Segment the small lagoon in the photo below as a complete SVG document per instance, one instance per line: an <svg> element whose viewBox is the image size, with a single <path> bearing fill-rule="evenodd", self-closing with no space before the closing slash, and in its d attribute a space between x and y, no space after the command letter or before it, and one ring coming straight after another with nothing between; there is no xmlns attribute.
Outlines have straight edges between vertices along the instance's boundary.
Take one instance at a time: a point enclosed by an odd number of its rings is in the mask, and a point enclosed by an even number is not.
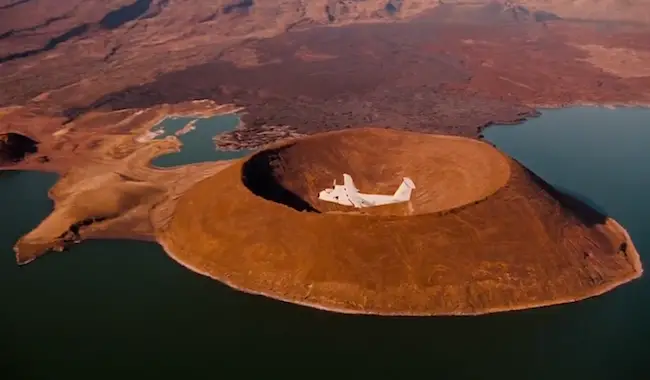
<svg viewBox="0 0 650 380"><path fill-rule="evenodd" d="M234 130L240 122L239 116L232 114L214 116L207 118L185 117L174 116L168 117L152 128L153 131L161 129L165 132L158 135L155 139L162 139L168 136L173 136L193 120L195 128L177 137L182 143L181 151L158 156L152 160L151 165L158 167L165 168L202 162L236 159L248 154L249 150L223 151L218 149L213 140L215 135Z"/></svg>

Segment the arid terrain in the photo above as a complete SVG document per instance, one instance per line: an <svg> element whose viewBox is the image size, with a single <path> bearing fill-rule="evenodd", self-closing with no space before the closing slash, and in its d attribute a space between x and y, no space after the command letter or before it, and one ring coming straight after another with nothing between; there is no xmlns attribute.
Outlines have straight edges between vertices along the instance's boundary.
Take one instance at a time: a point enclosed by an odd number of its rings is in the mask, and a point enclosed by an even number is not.
<svg viewBox="0 0 650 380"><path fill-rule="evenodd" d="M369 128L322 134L264 150L195 185L180 198L169 225L162 230L160 241L174 259L191 268L243 290L294 302L343 312L405 315L474 314L572 301L596 294L641 275L641 265L631 240L614 221L572 198L557 192L542 180L486 143L469 139ZM417 189L407 205L383 206L364 214L333 211L327 203L314 198L315 191L329 186L333 174L352 169L355 184L364 192L387 192L395 188L404 172L412 173ZM213 196L228 191L229 197Z"/></svg>
<svg viewBox="0 0 650 380"><path fill-rule="evenodd" d="M154 226L164 225L170 216L177 197L198 181L217 172L225 167L225 163L196 164L167 169L150 168L150 161L154 157L180 149L180 143L177 138L137 141L146 135L150 128L167 115L192 115L200 117L231 113L238 108L228 105L218 106L210 102L192 102L172 106L162 105L143 112L89 113L69 124L63 129L46 131L54 137L37 146L37 153L29 153L20 163L6 162L0 169L18 169L51 171L61 173L62 177L50 191L50 197L55 201L55 210L38 227L18 241L16 245L18 263L27 263L49 250L61 250L67 245L88 238L131 238L155 240ZM29 135L38 135L44 131L33 131L26 125L23 132ZM104 129L102 134L98 135L94 128L111 123L111 127ZM5 148L5 152L14 153L14 149ZM26 115L17 115L21 121ZM12 121L11 114L4 117ZM15 136L10 132L2 136ZM68 139L67 135L76 136Z"/></svg>
<svg viewBox="0 0 650 380"><path fill-rule="evenodd" d="M103 2L101 6L91 6L91 2L60 2L32 0L1 9L0 45L5 57L0 60L0 106L24 105L38 114L73 119L88 111L128 110L208 98L220 104L234 103L247 109L243 121L252 133L240 133L241 145L250 146L258 131L282 125L301 135L370 123L428 132L474 136L481 127L494 122L514 122L534 113L534 106L556 107L574 104L649 104L650 75L644 63L650 55L650 24L645 22L650 8L610 0L582 6L570 1L547 4L478 1L457 3L399 1L399 10L388 14L378 1L341 2L332 21L324 10L326 2L289 2L261 1L232 4L201 1L136 1L138 7L117 8L129 2ZM73 31L81 25L86 25L82 32ZM578 9L588 9L581 18Z"/></svg>
<svg viewBox="0 0 650 380"><path fill-rule="evenodd" d="M170 220L186 218L192 207L176 208L178 199L201 198L206 186L223 186L215 178L227 178L246 201L260 202L235 175L244 161L204 163L164 169L149 166L153 157L181 149L180 134L192 133L192 126L163 140L150 140L149 129L168 115L206 116L237 112L242 121L236 129L214 137L215 145L225 149L260 149L284 140L367 125L431 134L478 138L482 129L492 124L517 123L538 114L537 109L578 105L650 105L650 0L446 1L401 0L238 0L112 0L106 1L0 0L0 168L59 172L61 179L50 192L56 209L43 223L16 243L17 262L27 263L45 252L88 238L133 238L164 241L167 246L187 238ZM369 303L357 297L371 294L353 287L390 290L397 280L421 290L427 283L407 280L399 270L394 279L359 285L349 272L372 267L334 257L329 265L350 264L333 283L349 292L349 304L341 305L324 293L310 297L275 278L274 291L251 285L249 290L308 304L324 303L335 309L397 313L468 313L584 298L640 273L640 267L615 252L622 238L611 220L599 227L586 226L561 213L555 194L546 190L534 176L509 159L482 159L484 154L501 155L482 143L469 154L455 153L453 140L442 140L454 159L444 172L430 172L426 164L418 168L417 183L435 174L449 183L466 183L464 188L452 194L421 188L409 207L378 208L374 217L409 218L405 225L430 217L434 226L455 223L475 229L493 222L504 227L526 218L540 220L538 246L495 242L522 252L535 253L558 271L530 264L557 282L545 291L531 282L528 293L513 294L520 282L499 283L511 273L523 280L522 269L512 265L515 256L488 260L493 271L484 283L466 272L445 279L458 304L440 303L440 291L408 310L405 302L391 306L381 297ZM320 175L338 172L328 161L312 167L295 166L295 157L284 173L290 191L300 195L296 204L322 211L339 211L306 195L325 180ZM179 261L211 266L201 271L239 287L247 288L249 279L231 280L208 262L228 257L188 256L179 250ZM484 290L462 299L458 285L467 280L504 290L491 305ZM462 204L475 204L477 212L459 222L440 215ZM480 238L510 241L508 227L484 228L497 235ZM278 260L278 277L304 264ZM526 205L522 211L500 206L510 195ZM398 174L377 183L382 192L397 185ZM358 172L359 186L370 187L376 178ZM554 255L572 251L571 261L556 264ZM270 201L253 205L274 214L277 205ZM197 241L213 241L211 232L197 230ZM422 242L437 236L412 228ZM589 239L593 253L578 261ZM305 173L321 173L309 181L296 180ZM451 248L459 253L479 238ZM471 260L484 260L491 252L479 251ZM289 218L317 220L314 212ZM407 246L415 261L422 250ZM347 155L363 163L361 151ZM409 292L403 289L393 295L399 299Z"/></svg>

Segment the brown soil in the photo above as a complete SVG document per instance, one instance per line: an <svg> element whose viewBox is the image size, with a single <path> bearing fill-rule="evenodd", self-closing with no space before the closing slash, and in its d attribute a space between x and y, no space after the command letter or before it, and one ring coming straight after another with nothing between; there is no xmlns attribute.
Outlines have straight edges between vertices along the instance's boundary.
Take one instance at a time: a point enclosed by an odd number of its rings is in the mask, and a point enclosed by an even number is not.
<svg viewBox="0 0 650 380"><path fill-rule="evenodd" d="M188 190L179 200L171 221L158 237L170 255L184 265L239 289L297 303L343 312L404 315L471 314L530 307L577 300L596 294L641 275L639 258L629 237L611 220L577 200L561 194L513 160L502 155L485 143L460 139L456 142L458 153L449 155L449 139L380 129L360 129L299 140L236 163ZM358 175L360 186L382 188L404 171L416 178L415 204L424 214L411 216L348 215L339 213L300 212L291 206L286 194L317 209L324 206L314 201L313 192L322 184L328 186L334 174L339 175L343 169ZM462 161L484 159L484 168L495 174L482 191L472 192L467 186L445 187L443 191L460 193L445 200L424 195L450 183L446 176L472 178L478 172ZM247 182L247 165L260 156L273 157L266 169L256 163L255 175L268 177L267 186L275 186L277 191L256 196L257 187ZM448 171L423 163L431 159L447 167ZM351 151L347 139L364 139ZM402 149L415 141L420 141L407 152ZM369 168L365 178L360 168ZM505 184L499 179L510 174ZM284 192L284 197L267 197Z"/></svg>
<svg viewBox="0 0 650 380"><path fill-rule="evenodd" d="M164 117L172 115L206 117L237 112L239 108L231 104L217 104L211 101L192 101L175 104L162 104L146 109L133 109L110 112L89 112L71 122L64 117L55 117L27 107L0 108L0 135L7 134L21 135L38 142L38 155L26 155L16 168L27 170L38 170L58 172L62 174L73 168L82 168L87 164L118 161L124 159L133 153L144 148L145 154L150 153L147 143L138 142L152 127L160 122ZM39 160L43 155L48 157L47 163ZM172 144L165 148L174 151L176 145Z"/></svg>
<svg viewBox="0 0 650 380"><path fill-rule="evenodd" d="M110 26L101 21L130 2L117 0L98 4L76 1L41 8L36 0L5 10L10 28L0 40L9 55L0 66L0 105L26 104L37 113L72 116L91 110L123 109L129 111L198 99L211 99L218 103L235 103L246 108L245 126L252 129L240 146L256 146L255 136L267 126L286 126L297 133L307 134L365 124L398 125L405 129L475 137L481 127L494 122L513 122L534 114L532 107L590 103L650 104L650 77L643 65L650 26L623 20L646 20L649 7L613 0L589 6L567 0L508 2L475 1L441 5L435 2L419 2L396 6L387 14L385 1L352 2L325 9L325 3L269 1L234 7L196 0L190 5L173 1L141 1L143 16ZM71 37L46 51L38 50L63 36ZM68 64L70 56L75 56L75 65ZM88 27L74 33L82 24Z"/></svg>
<svg viewBox="0 0 650 380"><path fill-rule="evenodd" d="M234 64L230 60L213 60L162 75L147 83L140 83L106 94L107 88L97 89L103 94L92 102L90 97L65 111L71 116L90 110L111 110L145 108L162 103L175 103L193 99L211 99L218 103L233 102L246 108L239 147L259 146L266 126L285 126L300 134L311 134L360 125L372 124L425 132L475 137L485 125L518 122L534 114L536 106L555 107L576 104L650 104L650 75L629 57L643 57L640 47L629 42L648 40L650 28L642 26L606 26L557 21L544 24L500 21L493 23L473 20L452 23L440 10L406 23L356 25L334 28L314 28L261 40L253 40L233 48L233 54L254 51L261 64L246 66ZM609 50L605 60L583 46L606 45ZM307 62L300 57L303 51L334 58Z"/></svg>

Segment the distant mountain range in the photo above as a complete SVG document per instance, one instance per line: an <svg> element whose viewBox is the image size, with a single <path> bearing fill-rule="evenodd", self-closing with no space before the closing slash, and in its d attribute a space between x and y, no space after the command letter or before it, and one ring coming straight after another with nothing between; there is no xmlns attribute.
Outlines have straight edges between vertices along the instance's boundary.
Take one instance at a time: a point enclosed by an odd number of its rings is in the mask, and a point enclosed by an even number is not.
<svg viewBox="0 0 650 380"><path fill-rule="evenodd" d="M41 100L48 96L44 90L63 89L74 83L81 85L99 78L105 81L107 72L116 75L108 83L120 83L125 75L132 76L129 82L147 82L157 75L220 58L228 59L227 55L236 49L239 61L260 59L244 46L250 41L278 36L286 32L321 27L335 27L356 24L398 23L410 20L445 23L545 23L559 19L598 22L605 24L650 24L650 0L475 0L471 1L455 0L64 0L0 0L0 86L5 94L0 94L0 104L19 104L38 95ZM72 99L79 91L71 91L64 97Z"/></svg>
<svg viewBox="0 0 650 380"><path fill-rule="evenodd" d="M4 40L10 37L28 39L35 42L47 36L52 37L63 34L81 25L96 26L98 30L129 29L141 24L156 26L156 35L171 35L183 30L188 34L210 32L214 38L272 35L289 29L311 25L343 24L378 21L389 21L410 18L435 8L449 4L500 7L505 11L514 11L522 14L539 12L552 14L564 18L591 20L650 22L650 0L472 0L468 1L458 0L182 0L68 0L64 1L48 0L0 0L0 51L5 51Z"/></svg>

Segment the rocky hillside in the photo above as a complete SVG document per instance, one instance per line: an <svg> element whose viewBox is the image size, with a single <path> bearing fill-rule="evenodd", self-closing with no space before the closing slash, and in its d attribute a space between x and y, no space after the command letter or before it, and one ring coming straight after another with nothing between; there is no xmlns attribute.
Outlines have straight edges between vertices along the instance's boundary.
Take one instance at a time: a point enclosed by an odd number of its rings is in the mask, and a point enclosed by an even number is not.
<svg viewBox="0 0 650 380"><path fill-rule="evenodd" d="M123 43L154 45L181 39L187 44L206 42L206 36L212 43L235 38L272 36L290 29L316 25L334 25L374 21L391 21L413 17L444 4L458 4L477 5L488 4L501 5L505 11L514 11L522 15L537 12L551 12L562 17L595 20L619 20L650 21L650 0L521 0L517 1L501 0L293 0L110 0L103 1L73 0L66 1L45 0L0 0L0 63L14 58L50 50L71 39L92 36L109 43L109 52Z"/></svg>
<svg viewBox="0 0 650 380"><path fill-rule="evenodd" d="M517 2L497 0L201 0L0 0L0 89L0 105L23 104L33 99L40 102L50 99L53 104L62 105L54 91L70 105L82 103L95 91L101 93L119 90L127 85L150 82L160 75L219 59L254 64L265 59L246 49L246 44L257 39L265 39L293 31L325 26L332 27L354 24L392 23L427 17L432 22L525 22L536 23L565 18L596 20L650 21L650 0L521 0Z"/></svg>

